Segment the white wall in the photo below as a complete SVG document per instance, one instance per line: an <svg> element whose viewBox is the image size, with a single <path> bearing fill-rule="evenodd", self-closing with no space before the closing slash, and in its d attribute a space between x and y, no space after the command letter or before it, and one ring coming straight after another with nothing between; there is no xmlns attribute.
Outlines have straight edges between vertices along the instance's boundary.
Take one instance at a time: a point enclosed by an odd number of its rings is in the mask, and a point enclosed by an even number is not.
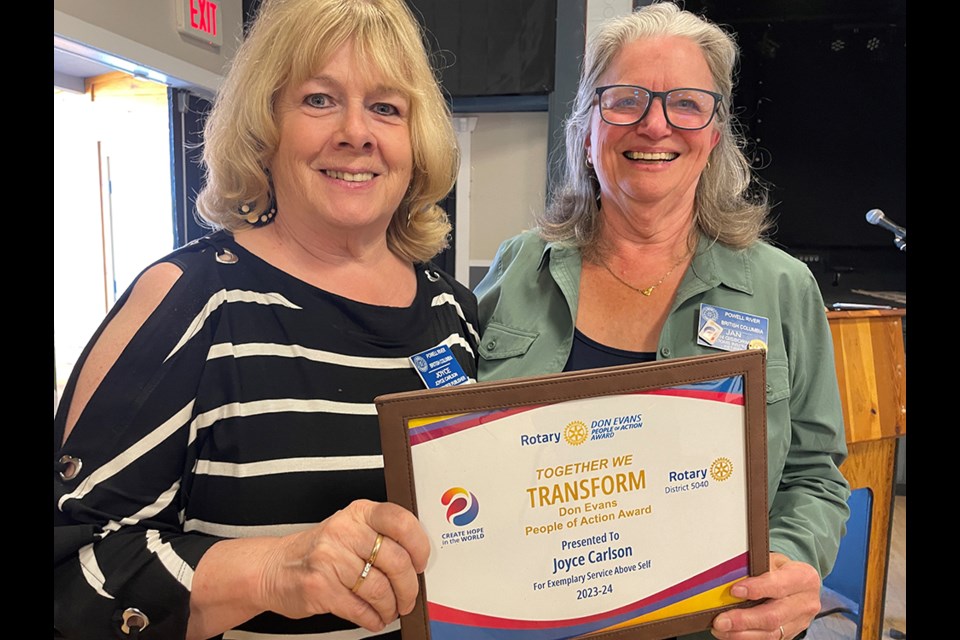
<svg viewBox="0 0 960 640"><path fill-rule="evenodd" d="M523 112L519 113L477 113L477 123L472 136L470 160L471 164L470 265L489 264L502 240L533 226L533 214L544 209L546 197L548 116L546 112Z"/></svg>
<svg viewBox="0 0 960 640"><path fill-rule="evenodd" d="M587 7L586 30L586 37L589 38L596 29L606 20L616 17L630 14L632 10L633 0L588 0Z"/></svg>

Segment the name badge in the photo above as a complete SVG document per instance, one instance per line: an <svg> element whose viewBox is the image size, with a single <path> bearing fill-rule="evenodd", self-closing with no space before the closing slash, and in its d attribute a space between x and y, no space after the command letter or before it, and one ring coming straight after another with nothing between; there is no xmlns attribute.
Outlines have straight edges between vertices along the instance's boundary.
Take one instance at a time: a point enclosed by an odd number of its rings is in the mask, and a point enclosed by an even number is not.
<svg viewBox="0 0 960 640"><path fill-rule="evenodd" d="M761 316L701 303L697 336L697 344L703 346L731 352L749 349L766 349L768 341L768 319Z"/></svg>
<svg viewBox="0 0 960 640"><path fill-rule="evenodd" d="M441 344L413 355L409 358L418 374L428 389L465 384L469 379L448 346Z"/></svg>

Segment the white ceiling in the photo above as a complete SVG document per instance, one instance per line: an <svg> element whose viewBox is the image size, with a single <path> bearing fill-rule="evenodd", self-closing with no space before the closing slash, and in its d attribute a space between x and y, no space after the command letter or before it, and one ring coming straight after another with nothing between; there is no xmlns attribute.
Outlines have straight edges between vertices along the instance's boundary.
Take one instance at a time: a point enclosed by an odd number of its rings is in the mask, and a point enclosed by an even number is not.
<svg viewBox="0 0 960 640"><path fill-rule="evenodd" d="M90 59L72 53L54 46L53 54L54 68L54 86L75 91L83 91L84 79L110 72L116 69Z"/></svg>

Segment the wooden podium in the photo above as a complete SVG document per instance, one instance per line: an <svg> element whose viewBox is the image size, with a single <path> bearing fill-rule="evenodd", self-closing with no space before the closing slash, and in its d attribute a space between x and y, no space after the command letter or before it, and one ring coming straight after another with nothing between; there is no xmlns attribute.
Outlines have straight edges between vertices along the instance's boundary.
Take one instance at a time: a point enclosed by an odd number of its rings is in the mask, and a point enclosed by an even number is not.
<svg viewBox="0 0 960 640"><path fill-rule="evenodd" d="M895 477L896 438L906 435L906 370L902 320L905 309L888 310L828 311L827 315L832 333L849 457L840 468L852 489L868 488L873 496L860 639L880 640L883 629L883 615Z"/></svg>

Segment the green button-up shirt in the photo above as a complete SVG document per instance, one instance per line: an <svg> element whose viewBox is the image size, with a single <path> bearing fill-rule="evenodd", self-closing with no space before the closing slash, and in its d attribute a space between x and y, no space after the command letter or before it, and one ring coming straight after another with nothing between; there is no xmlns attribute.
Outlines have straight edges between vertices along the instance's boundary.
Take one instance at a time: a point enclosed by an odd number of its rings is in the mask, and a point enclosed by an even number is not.
<svg viewBox="0 0 960 640"><path fill-rule="evenodd" d="M766 372L770 549L812 565L824 576L832 569L848 515L849 485L837 468L847 454L831 335L821 295L813 275L804 264L766 243L758 242L744 250L734 250L701 237L696 254L682 280L659 339L657 360L717 353L715 349L697 345L698 314L701 302L769 319ZM568 358L573 340L582 262L579 250L559 243L545 243L535 232L526 232L503 243L487 275L477 287L481 327L479 380L492 380L561 372Z"/></svg>

